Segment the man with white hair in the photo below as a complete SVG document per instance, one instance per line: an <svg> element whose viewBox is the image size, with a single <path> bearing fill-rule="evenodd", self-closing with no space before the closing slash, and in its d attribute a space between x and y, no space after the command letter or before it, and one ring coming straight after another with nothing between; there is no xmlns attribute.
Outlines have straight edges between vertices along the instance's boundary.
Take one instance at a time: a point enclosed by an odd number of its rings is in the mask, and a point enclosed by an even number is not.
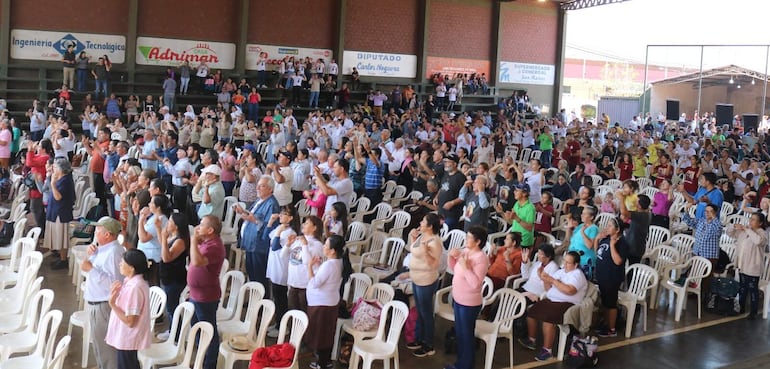
<svg viewBox="0 0 770 369"><path fill-rule="evenodd" d="M144 143L142 147L142 152L139 157L141 165L143 169L148 169L157 170L157 156L156 151L158 147L158 143L155 139L154 131L150 129L146 129L144 133Z"/></svg>
<svg viewBox="0 0 770 369"><path fill-rule="evenodd" d="M264 286L268 286L267 282L266 273L270 243L270 232L279 225L278 218L280 207L278 202L274 195L275 181L268 175L262 175L258 181L257 186L257 200L250 210L244 209L237 205L233 209L236 213L242 215L243 222L240 233L240 248L244 251L246 258L246 268L249 280L259 282Z"/></svg>
<svg viewBox="0 0 770 369"><path fill-rule="evenodd" d="M201 199L201 202L197 212L198 219L202 219L207 215L212 215L221 220L223 218L225 191L222 182L220 181L221 171L220 167L214 164L205 167L201 172L200 180L196 184L193 190Z"/></svg>

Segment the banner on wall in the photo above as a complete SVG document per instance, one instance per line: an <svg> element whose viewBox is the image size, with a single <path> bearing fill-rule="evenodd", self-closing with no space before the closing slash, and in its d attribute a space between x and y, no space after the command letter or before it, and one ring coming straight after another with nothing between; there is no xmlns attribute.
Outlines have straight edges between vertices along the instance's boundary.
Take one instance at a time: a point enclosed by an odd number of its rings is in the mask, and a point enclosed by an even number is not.
<svg viewBox="0 0 770 369"><path fill-rule="evenodd" d="M502 83L540 85L553 85L555 78L555 65L508 62L500 61L499 82Z"/></svg>
<svg viewBox="0 0 770 369"><path fill-rule="evenodd" d="M18 29L12 29L11 34L11 45L10 56L14 59L60 61L68 45L74 45L76 55L83 51L93 56L107 55L112 63L121 64L125 62L125 56L126 40L124 36L116 35L58 32ZM95 58L91 61L96 62Z"/></svg>
<svg viewBox="0 0 770 369"><path fill-rule="evenodd" d="M322 58L327 66L333 57L333 51L328 49L320 49L269 45L247 44L245 55L245 69L250 70L256 70L256 66L260 53L267 53L267 65L274 65L281 61L283 58L288 56L303 60L307 57L314 61Z"/></svg>
<svg viewBox="0 0 770 369"><path fill-rule="evenodd" d="M137 46L136 63L142 65L177 66L188 60L193 67L204 61L210 68L223 69L233 69L235 65L235 58L236 44L228 43L147 37L137 37Z"/></svg>
<svg viewBox="0 0 770 369"><path fill-rule="evenodd" d="M479 74L483 73L489 76L490 72L490 62L487 60L462 59L439 57L434 57L428 56L427 59L426 78L430 79L434 74L439 73L453 77L458 73L470 75L474 73Z"/></svg>
<svg viewBox="0 0 770 369"><path fill-rule="evenodd" d="M343 74L350 75L353 67L356 67L360 76L392 77L409 78L416 78L417 55L381 53L377 52L351 51L345 50L343 54Z"/></svg>

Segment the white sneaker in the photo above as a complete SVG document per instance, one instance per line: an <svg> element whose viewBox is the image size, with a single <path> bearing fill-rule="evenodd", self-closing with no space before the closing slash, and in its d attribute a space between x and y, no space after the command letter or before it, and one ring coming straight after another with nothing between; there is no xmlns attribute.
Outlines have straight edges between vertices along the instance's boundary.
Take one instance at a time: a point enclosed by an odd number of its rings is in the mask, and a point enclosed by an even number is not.
<svg viewBox="0 0 770 369"><path fill-rule="evenodd" d="M269 338L277 338L279 334L279 330L278 329L274 327L270 327L268 330L267 335Z"/></svg>
<svg viewBox="0 0 770 369"><path fill-rule="evenodd" d="M168 330L165 331L160 333L156 335L156 338L162 341L167 341L170 335L170 331Z"/></svg>

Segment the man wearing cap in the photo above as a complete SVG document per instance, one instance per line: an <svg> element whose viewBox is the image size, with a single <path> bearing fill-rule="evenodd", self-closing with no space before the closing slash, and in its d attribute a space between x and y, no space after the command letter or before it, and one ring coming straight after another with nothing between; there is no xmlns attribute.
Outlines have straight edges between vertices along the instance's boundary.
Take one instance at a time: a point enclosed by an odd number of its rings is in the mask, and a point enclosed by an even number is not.
<svg viewBox="0 0 770 369"><path fill-rule="evenodd" d="M459 197L461 189L466 181L466 177L462 172L458 171L459 158L455 153L450 153L445 157L444 162L443 174L436 177L440 179L440 190L434 202L438 207L439 215L443 216L445 221L450 230L459 228L459 222L462 212L464 199Z"/></svg>
<svg viewBox="0 0 770 369"><path fill-rule="evenodd" d="M221 170L216 164L210 164L201 170L201 178L195 186L194 191L201 198L201 202L197 212L198 218L202 220L205 215L212 215L221 220L224 212L224 205L225 191L222 183L220 180Z"/></svg>
<svg viewBox="0 0 770 369"><path fill-rule="evenodd" d="M505 219L513 222L509 232L516 232L521 234L521 247L531 247L534 243L534 225L536 217L536 209L529 199L530 188L528 184L522 182L515 186L514 195L516 202L513 207L512 211L506 212Z"/></svg>
<svg viewBox="0 0 770 369"><path fill-rule="evenodd" d="M294 171L290 166L293 156L290 151L280 151L277 159L277 163L271 163L266 166L266 174L271 176L275 182L274 195L280 206L290 205L292 203L293 197L291 190L292 188L294 177Z"/></svg>
<svg viewBox="0 0 770 369"><path fill-rule="evenodd" d="M80 266L81 270L88 273L89 277L85 281L85 288L83 297L86 303L85 307L89 317L91 335L98 369L117 368L117 351L113 347L106 344L105 339L111 310L108 302L110 298L111 286L116 281L122 281L123 277L120 273L120 265L125 249L117 242L117 238L122 228L119 221L110 217L103 217L95 224L94 239L95 243L87 247L88 258L83 261Z"/></svg>

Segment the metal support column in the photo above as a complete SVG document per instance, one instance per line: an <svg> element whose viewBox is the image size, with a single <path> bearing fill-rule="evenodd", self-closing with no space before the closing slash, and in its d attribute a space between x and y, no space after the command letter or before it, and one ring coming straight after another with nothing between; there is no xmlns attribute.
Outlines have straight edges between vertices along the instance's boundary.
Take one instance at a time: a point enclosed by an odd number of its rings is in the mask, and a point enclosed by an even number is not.
<svg viewBox="0 0 770 369"><path fill-rule="evenodd" d="M567 12L564 8L560 8L558 18L556 52L554 86L552 98L552 105L550 110L551 114L558 112L561 107L561 102L563 87L564 63L566 50L567 24Z"/></svg>
<svg viewBox="0 0 770 369"><path fill-rule="evenodd" d="M249 16L249 0L241 0L240 18L239 27L239 35L238 42L236 46L236 54L235 73L241 77L245 76L245 58L248 34Z"/></svg>
<svg viewBox="0 0 770 369"><path fill-rule="evenodd" d="M649 49L649 45L646 46L645 54L644 73L642 93L642 106L641 115L645 115L647 106L646 105L647 100L645 96L647 92L648 69ZM646 117L642 116L640 118L644 121Z"/></svg>
<svg viewBox="0 0 770 369"><path fill-rule="evenodd" d="M336 29L337 35L337 40L334 51L334 58L337 62L338 65L342 66L342 61L345 43L346 22L347 6L348 0L338 0L338 10L337 15L338 17ZM339 75L341 80L343 75L350 71L343 71L340 66Z"/></svg>
<svg viewBox="0 0 770 369"><path fill-rule="evenodd" d="M501 51L504 47L503 42L504 38L502 25L504 24L502 6L509 6L509 4L499 1L495 1L493 5L493 25L495 32L493 33L494 37L494 42L492 62L490 66L490 74L488 77L488 83L495 85L496 92L492 92L493 95L497 93L499 77L499 71L501 60Z"/></svg>
<svg viewBox="0 0 770 369"><path fill-rule="evenodd" d="M701 114L701 104L702 90L703 68L704 48L705 47L701 46L699 74L698 98L697 103L697 110L700 117ZM697 131L698 127L696 127Z"/></svg>
<svg viewBox="0 0 770 369"><path fill-rule="evenodd" d="M0 89L5 90L7 87L7 82L4 78L8 76L8 71L10 44L10 24L11 0L0 0Z"/></svg>
<svg viewBox="0 0 770 369"><path fill-rule="evenodd" d="M761 119L764 119L767 103L766 104L767 94L767 83L768 63L770 56L770 46L769 44L766 48L766 57L765 70L764 74L765 74L763 82L763 87L762 110L762 115Z"/></svg>
<svg viewBox="0 0 770 369"><path fill-rule="evenodd" d="M418 92L425 92L421 90L421 82L425 80L428 72L427 69L427 62L429 42L429 33L431 0L422 0L422 35L420 45L420 61L418 67L418 73L416 77L417 87Z"/></svg>
<svg viewBox="0 0 770 369"><path fill-rule="evenodd" d="M129 0L128 19L128 31L126 37L125 63L127 71L127 82L129 83L128 90L130 92L134 92L134 88L133 85L135 81L136 63L136 48L137 50L136 40L138 35L137 31L139 0Z"/></svg>

